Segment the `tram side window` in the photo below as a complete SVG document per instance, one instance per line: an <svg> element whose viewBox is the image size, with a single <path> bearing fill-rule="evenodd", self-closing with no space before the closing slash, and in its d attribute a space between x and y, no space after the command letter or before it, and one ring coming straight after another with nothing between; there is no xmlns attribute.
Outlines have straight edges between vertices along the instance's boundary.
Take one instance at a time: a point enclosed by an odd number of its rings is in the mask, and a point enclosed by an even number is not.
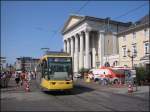
<svg viewBox="0 0 150 112"><path fill-rule="evenodd" d="M45 60L43 60L41 64L42 70L42 77L44 77L48 75L48 70L47 61Z"/></svg>

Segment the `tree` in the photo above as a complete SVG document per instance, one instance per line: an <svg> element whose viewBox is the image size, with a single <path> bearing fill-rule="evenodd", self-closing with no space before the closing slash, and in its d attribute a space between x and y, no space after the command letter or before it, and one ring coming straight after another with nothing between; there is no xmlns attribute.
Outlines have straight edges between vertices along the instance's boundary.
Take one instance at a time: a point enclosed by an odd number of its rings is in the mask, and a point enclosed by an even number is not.
<svg viewBox="0 0 150 112"><path fill-rule="evenodd" d="M138 84L140 84L141 80L143 82L147 80L150 82L150 70L149 69L147 70L146 68L142 67L137 67L136 70L136 76Z"/></svg>
<svg viewBox="0 0 150 112"><path fill-rule="evenodd" d="M84 74L85 73L89 73L87 72L91 69L81 68L79 71L79 72L82 76L83 78Z"/></svg>

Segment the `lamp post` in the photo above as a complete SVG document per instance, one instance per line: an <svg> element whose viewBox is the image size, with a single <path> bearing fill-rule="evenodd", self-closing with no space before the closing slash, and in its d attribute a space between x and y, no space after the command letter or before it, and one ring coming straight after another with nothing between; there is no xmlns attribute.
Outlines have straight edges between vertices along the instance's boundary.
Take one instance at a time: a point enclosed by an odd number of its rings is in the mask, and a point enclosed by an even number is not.
<svg viewBox="0 0 150 112"><path fill-rule="evenodd" d="M137 52L135 49L133 53L131 53L131 52L128 48L127 54L129 55L127 56L131 58L132 66L132 70L133 68L133 63L135 56L136 58Z"/></svg>
<svg viewBox="0 0 150 112"><path fill-rule="evenodd" d="M137 51L135 49L134 52L130 53L132 52L128 49L127 54L128 52L128 57L130 57L132 62L132 70L133 68L133 63L134 59L137 55ZM137 81L135 82L136 90L135 91L139 90L137 88Z"/></svg>

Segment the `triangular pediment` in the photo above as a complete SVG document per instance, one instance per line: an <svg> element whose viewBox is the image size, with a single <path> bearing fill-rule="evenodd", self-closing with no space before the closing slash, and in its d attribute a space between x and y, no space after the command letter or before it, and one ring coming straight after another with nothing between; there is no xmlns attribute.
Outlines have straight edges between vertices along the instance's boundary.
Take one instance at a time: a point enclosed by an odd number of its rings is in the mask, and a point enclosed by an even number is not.
<svg viewBox="0 0 150 112"><path fill-rule="evenodd" d="M84 18L83 16L73 15L71 15L68 19L64 26L62 30L62 32L70 28L76 24Z"/></svg>

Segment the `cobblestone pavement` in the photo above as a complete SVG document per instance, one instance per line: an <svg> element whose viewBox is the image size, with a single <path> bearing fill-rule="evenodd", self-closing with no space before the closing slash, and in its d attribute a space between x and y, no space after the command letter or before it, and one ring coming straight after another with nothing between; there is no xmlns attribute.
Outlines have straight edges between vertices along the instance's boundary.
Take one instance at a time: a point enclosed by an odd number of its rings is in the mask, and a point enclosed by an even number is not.
<svg viewBox="0 0 150 112"><path fill-rule="evenodd" d="M86 83L82 80L78 80L75 82L75 86L71 93L61 92L41 92L35 80L32 80L31 85L31 92L25 92L23 87L16 88L16 86L14 80L15 79L11 79L9 84L9 88L1 89L1 111L149 111L149 100L145 100L144 98L134 97L127 95L115 93L116 92L107 91L109 88L99 86L98 84L92 83Z"/></svg>

